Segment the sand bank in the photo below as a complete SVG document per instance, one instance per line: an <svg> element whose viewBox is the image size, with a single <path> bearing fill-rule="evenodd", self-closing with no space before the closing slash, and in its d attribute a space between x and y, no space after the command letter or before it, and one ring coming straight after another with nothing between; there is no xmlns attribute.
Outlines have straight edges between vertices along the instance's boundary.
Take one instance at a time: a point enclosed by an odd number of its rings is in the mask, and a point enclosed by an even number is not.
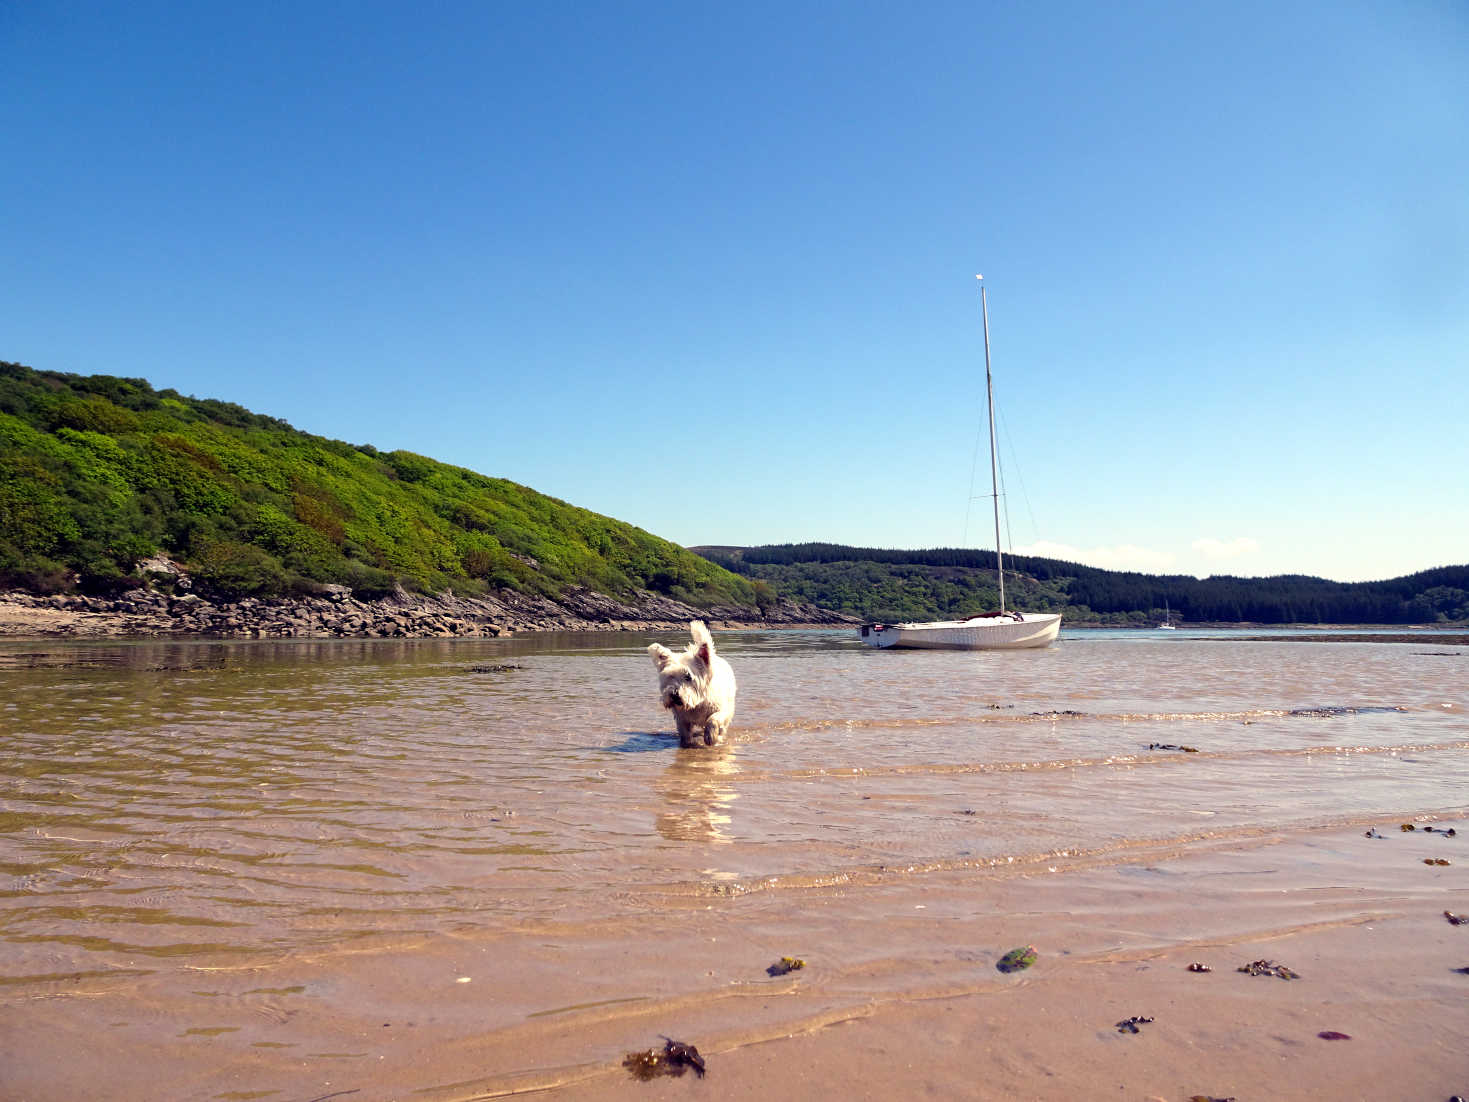
<svg viewBox="0 0 1469 1102"><path fill-rule="evenodd" d="M1400 633L1376 632L1338 633L1321 632L1301 635L1235 636L1235 641L1268 641L1355 643L1413 643L1422 645L1463 646L1469 645L1469 633L1412 632Z"/></svg>

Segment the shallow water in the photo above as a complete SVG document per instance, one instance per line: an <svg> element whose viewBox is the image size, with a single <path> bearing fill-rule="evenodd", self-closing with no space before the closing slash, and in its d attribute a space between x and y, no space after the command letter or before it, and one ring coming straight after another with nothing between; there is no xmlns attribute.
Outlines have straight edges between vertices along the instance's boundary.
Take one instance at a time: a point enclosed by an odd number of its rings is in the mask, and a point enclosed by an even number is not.
<svg viewBox="0 0 1469 1102"><path fill-rule="evenodd" d="M726 898L961 869L1124 861L1142 847L1184 854L1194 847L1399 817L1461 815L1469 804L1469 648L1422 644L1268 642L1113 632L1070 632L1046 651L991 653L870 651L845 632L723 633L716 639L741 683L733 738L720 749L679 750L669 717L658 709L646 642L669 636L559 635L506 640L249 643L5 643L0 654L0 982L14 994L42 994L81 979L272 962L431 935L473 936L538 923L661 914Z"/></svg>

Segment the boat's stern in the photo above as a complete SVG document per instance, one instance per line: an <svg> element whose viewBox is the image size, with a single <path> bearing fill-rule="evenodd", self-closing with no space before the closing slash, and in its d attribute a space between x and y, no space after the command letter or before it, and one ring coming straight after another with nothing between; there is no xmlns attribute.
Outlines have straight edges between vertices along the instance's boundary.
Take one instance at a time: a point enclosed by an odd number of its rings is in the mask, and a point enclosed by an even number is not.
<svg viewBox="0 0 1469 1102"><path fill-rule="evenodd" d="M860 629L860 638L866 644L873 647L890 647L896 645L900 634L897 628L887 625L875 623L862 625Z"/></svg>

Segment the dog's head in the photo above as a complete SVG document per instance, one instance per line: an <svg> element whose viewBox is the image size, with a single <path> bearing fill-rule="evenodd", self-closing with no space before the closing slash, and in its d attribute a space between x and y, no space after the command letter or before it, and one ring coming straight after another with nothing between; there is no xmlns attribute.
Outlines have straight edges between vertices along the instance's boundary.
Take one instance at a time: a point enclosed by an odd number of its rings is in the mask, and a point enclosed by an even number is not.
<svg viewBox="0 0 1469 1102"><path fill-rule="evenodd" d="M663 707L670 709L692 709L706 702L714 655L713 639L702 621L694 621L689 624L693 642L681 653L676 653L657 643L651 644L647 649L659 674L659 690Z"/></svg>

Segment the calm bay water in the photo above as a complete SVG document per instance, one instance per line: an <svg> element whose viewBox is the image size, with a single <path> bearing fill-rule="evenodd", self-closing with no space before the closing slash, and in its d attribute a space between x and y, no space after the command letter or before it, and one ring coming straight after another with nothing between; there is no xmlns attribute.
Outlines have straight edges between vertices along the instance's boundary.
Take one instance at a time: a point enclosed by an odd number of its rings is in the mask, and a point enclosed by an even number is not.
<svg viewBox="0 0 1469 1102"><path fill-rule="evenodd" d="M1415 816L1462 816L1469 801L1469 648L1435 644L1265 642L1149 633L1070 632L1047 651L1000 653L878 652L861 647L850 633L747 633L717 636L741 683L732 742L718 749L682 751L657 703L646 643L676 636L546 636L498 641L227 643L6 643L0 650L0 959L10 995L39 994L82 979L264 961L418 935L483 933L527 923L664 912L729 897L949 869L1122 860L1142 846L1181 852L1218 841Z"/></svg>

